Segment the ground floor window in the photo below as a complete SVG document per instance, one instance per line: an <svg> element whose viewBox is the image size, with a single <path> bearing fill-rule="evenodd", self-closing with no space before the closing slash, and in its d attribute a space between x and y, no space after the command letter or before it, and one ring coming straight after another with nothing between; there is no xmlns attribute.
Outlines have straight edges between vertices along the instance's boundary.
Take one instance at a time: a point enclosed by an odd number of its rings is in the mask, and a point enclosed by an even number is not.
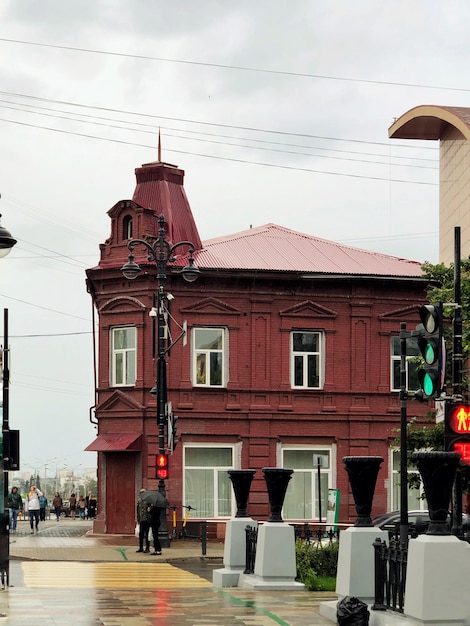
<svg viewBox="0 0 470 626"><path fill-rule="evenodd" d="M294 470L287 491L282 514L284 519L301 520L319 520L321 515L322 521L326 521L328 506L328 489L333 486L332 467L332 450L328 448L282 448L282 467ZM318 458L321 459L320 471L318 471Z"/></svg>
<svg viewBox="0 0 470 626"><path fill-rule="evenodd" d="M400 450L395 449L391 450L392 462L392 478L391 501L391 511L400 510L400 487L401 483L400 478ZM408 510L422 510L427 508L427 501L422 498L423 492L422 486L420 489L408 487ZM408 467L408 476L419 474L417 467Z"/></svg>
<svg viewBox="0 0 470 626"><path fill-rule="evenodd" d="M234 511L233 490L227 471L234 468L234 446L190 446L184 447L184 505L189 505L196 509L191 516L199 518L208 518L231 517Z"/></svg>

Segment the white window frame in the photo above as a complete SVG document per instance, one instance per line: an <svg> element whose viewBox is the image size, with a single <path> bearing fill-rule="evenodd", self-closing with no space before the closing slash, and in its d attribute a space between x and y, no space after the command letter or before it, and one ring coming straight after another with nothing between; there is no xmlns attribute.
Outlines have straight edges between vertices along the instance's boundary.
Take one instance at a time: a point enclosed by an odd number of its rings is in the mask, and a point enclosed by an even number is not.
<svg viewBox="0 0 470 626"><path fill-rule="evenodd" d="M228 348L229 344L228 337L228 329L224 327L211 327L197 326L192 329L192 381L194 387L222 388L226 386L228 381ZM196 347L197 342L196 339L198 331L205 331L203 330L220 331L222 340L222 349L205 349ZM214 353L221 354L221 380L220 384L211 384L210 380L211 374L211 361L210 356ZM206 382L198 382L198 356L204 355L206 368L205 375Z"/></svg>
<svg viewBox="0 0 470 626"><path fill-rule="evenodd" d="M306 468L293 468L294 472L287 488L286 498L288 502L293 490L295 486L294 480L297 473L297 480L301 474L310 474L311 477L310 482L311 493L306 495L303 494L299 501L304 506L306 500L311 502L310 511L306 512L305 516L289 517L284 507L282 514L283 518L287 520L300 521L310 521L319 519L319 511L317 494L318 490L318 468L314 456L328 455L328 467L320 467L320 481L322 484L322 495L321 499L322 507L322 522L327 522L328 508L329 490L335 488L336 482L336 445L312 445L304 446L294 444L290 445L279 444L278 454L279 462L279 466L291 469L288 462L285 461L285 452L295 453L297 451L305 452L311 455L312 459L312 467ZM326 476L327 488L325 493L322 479Z"/></svg>
<svg viewBox="0 0 470 626"><path fill-rule="evenodd" d="M194 518L225 519L230 519L236 513L236 503L233 490L227 471L235 468L239 466L241 453L241 443L234 444L224 443L218 445L214 444L204 444L191 443L183 445L183 506L190 506L196 509L190 516ZM201 503L190 497L187 491L187 473L197 469L209 470L213 472L213 481L212 485L213 493L213 517L205 515L205 510ZM205 466L201 465L195 466L188 466L186 463L186 450L193 448L200 450L221 449L230 449L232 458L232 466L215 466L209 463ZM226 474L229 482L228 489L230 496L230 515L219 515L219 474ZM186 509L183 508L182 514L185 515Z"/></svg>
<svg viewBox="0 0 470 626"><path fill-rule="evenodd" d="M135 386L137 371L137 349L136 345L137 341L137 330L135 326L120 326L111 329L111 385L114 387L130 387ZM132 329L134 332L134 348L115 348L115 336L118 331L127 331ZM116 378L118 369L117 364L118 357L122 357L123 382L117 382ZM132 380L129 379L128 364L130 358L133 358L134 372L134 376Z"/></svg>
<svg viewBox="0 0 470 626"><path fill-rule="evenodd" d="M400 386L396 387L394 385L394 376L395 364L398 363L398 367L401 367L401 358L400 354L394 354L393 346L395 341L400 339L396 336L392 336L390 342L391 365L390 372L390 387L392 392L400 392ZM411 392L419 390L419 385L415 388L411 389L409 385L410 373L410 368L419 369L419 364L415 360L416 356L406 356L406 390ZM419 354L416 339L416 355Z"/></svg>
<svg viewBox="0 0 470 626"><path fill-rule="evenodd" d="M389 450L390 483L390 504L389 511L400 510L400 449L394 447ZM418 494L416 490L408 487L408 510L427 510L427 503L426 499L422 498L423 492L423 486L421 481L421 487ZM407 474L418 474L419 472L416 467L407 467ZM394 456L396 459L396 465L394 462Z"/></svg>
<svg viewBox="0 0 470 626"><path fill-rule="evenodd" d="M290 336L290 370L291 388L296 389L318 390L323 388L324 384L325 339L324 332L320 330L304 329L296 329L291 331ZM294 351L294 334L310 334L318 336L318 340L319 350L315 352L299 351ZM307 378L308 376L308 358L312 356L316 357L318 366L318 386L309 386ZM296 358L303 358L303 385L295 385L295 362Z"/></svg>

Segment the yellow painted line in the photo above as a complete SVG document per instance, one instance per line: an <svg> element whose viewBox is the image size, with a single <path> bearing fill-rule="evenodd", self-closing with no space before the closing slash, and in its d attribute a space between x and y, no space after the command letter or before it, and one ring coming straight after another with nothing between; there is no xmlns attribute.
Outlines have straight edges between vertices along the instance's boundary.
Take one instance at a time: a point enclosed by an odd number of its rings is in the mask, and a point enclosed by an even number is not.
<svg viewBox="0 0 470 626"><path fill-rule="evenodd" d="M116 563L56 562L30 562L24 561L22 565L24 584L31 588L74 588L109 589L130 589L134 588L145 589L202 588L213 587L210 582L198 576L185 571L166 563L153 563L155 564L120 562Z"/></svg>

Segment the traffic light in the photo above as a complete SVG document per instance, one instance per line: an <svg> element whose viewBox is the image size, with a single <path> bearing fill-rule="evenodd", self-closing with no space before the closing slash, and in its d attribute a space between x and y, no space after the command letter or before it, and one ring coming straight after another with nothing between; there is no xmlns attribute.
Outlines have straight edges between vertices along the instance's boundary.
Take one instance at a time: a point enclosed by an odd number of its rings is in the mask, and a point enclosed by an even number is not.
<svg viewBox="0 0 470 626"><path fill-rule="evenodd" d="M464 404L446 403L445 412L445 450L459 453L461 457L461 461L470 466L470 406Z"/></svg>
<svg viewBox="0 0 470 626"><path fill-rule="evenodd" d="M421 306L419 313L424 330L418 340L418 346L421 354L424 360L424 367L418 370L418 379L422 388L415 395L416 399L421 400L439 397L444 386L445 372L445 345L443 335L443 307L441 302L436 304Z"/></svg>
<svg viewBox="0 0 470 626"><path fill-rule="evenodd" d="M164 480L169 478L169 456L166 454L158 454L156 458L156 478L160 479L164 479Z"/></svg>
<svg viewBox="0 0 470 626"><path fill-rule="evenodd" d="M171 452L175 450L178 442L177 437L177 424L178 417L173 414L168 414L168 446Z"/></svg>

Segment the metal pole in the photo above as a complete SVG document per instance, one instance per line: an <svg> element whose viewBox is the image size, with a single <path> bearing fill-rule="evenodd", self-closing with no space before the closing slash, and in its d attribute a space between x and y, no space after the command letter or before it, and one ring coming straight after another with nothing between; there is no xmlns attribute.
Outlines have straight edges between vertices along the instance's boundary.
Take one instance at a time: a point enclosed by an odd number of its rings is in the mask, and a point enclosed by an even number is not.
<svg viewBox="0 0 470 626"><path fill-rule="evenodd" d="M6 466L5 458L9 453L6 447L6 439L8 438L9 424L9 378L8 337L8 309L4 309L4 344L2 352L3 360L3 382L2 405L2 438L1 463L1 479L3 482L3 498L1 499L0 512L1 516L0 523L0 559L1 581L3 589L9 585L9 519L8 496L8 470Z"/></svg>
<svg viewBox="0 0 470 626"><path fill-rule="evenodd" d="M407 461L407 399L406 376L406 341L407 335L405 322L400 323L400 541L402 546L407 546L408 542L408 529L409 525L408 518L408 484Z"/></svg>
<svg viewBox="0 0 470 626"><path fill-rule="evenodd" d="M157 418L158 434L159 454L165 454L165 433L166 411L167 396L166 381L166 360L165 355L166 351L165 336L164 297L163 287L161 284L158 289L158 310L157 314L158 336L158 349L157 372Z"/></svg>
<svg viewBox="0 0 470 626"><path fill-rule="evenodd" d="M317 466L318 488L318 495L319 517L319 522L321 525L322 521L322 514L321 493L321 467L322 463L320 455L318 455L317 458Z"/></svg>
<svg viewBox="0 0 470 626"><path fill-rule="evenodd" d="M455 227L454 232L454 301L456 305L453 322L453 346L452 369L452 381L454 400L459 401L462 397L462 368L463 364L462 341L462 330L463 328L461 300L461 250L460 227Z"/></svg>
<svg viewBox="0 0 470 626"><path fill-rule="evenodd" d="M462 334L463 328L461 300L461 238L460 227L455 227L454 232L454 301L456 305L453 322L453 344L452 367L452 378L453 400L458 402L462 400L462 375L463 363ZM462 510L462 479L460 467L456 472L452 493L452 534L463 539Z"/></svg>

